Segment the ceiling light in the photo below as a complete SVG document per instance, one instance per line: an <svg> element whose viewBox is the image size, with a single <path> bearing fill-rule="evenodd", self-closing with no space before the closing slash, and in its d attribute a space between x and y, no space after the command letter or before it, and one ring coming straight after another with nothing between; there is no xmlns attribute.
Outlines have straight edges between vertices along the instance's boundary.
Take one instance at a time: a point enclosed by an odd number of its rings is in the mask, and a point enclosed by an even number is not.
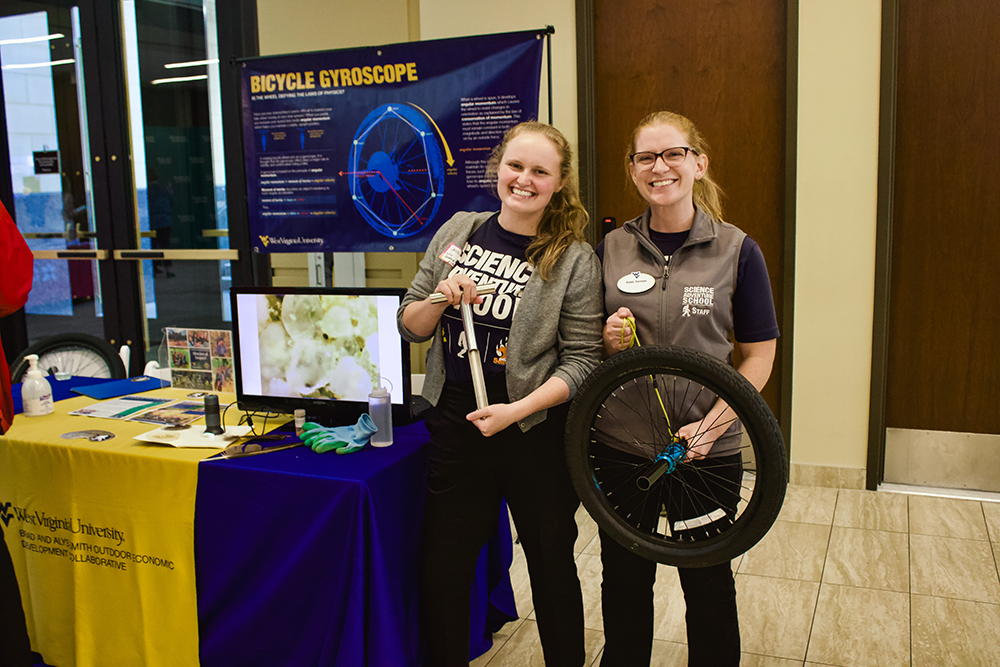
<svg viewBox="0 0 1000 667"><path fill-rule="evenodd" d="M201 60L185 62L172 63L164 65L165 68L170 69L190 67L213 64L217 64L219 59L211 59L209 60Z"/></svg>
<svg viewBox="0 0 1000 667"><path fill-rule="evenodd" d="M151 82L154 85L158 85L166 83L171 83L188 81L203 80L208 78L208 74L199 75L184 77L177 77L160 79L156 79Z"/></svg>
<svg viewBox="0 0 1000 667"><path fill-rule="evenodd" d="M46 62L20 64L3 65L2 70L21 69L43 67L47 67L65 64L70 64L75 62L75 59L67 59L63 60L59 60Z"/></svg>
<svg viewBox="0 0 1000 667"><path fill-rule="evenodd" d="M51 34L51 35L35 37L14 39L0 40L0 46L15 44L21 44L52 40L64 37L65 35L61 33Z"/></svg>

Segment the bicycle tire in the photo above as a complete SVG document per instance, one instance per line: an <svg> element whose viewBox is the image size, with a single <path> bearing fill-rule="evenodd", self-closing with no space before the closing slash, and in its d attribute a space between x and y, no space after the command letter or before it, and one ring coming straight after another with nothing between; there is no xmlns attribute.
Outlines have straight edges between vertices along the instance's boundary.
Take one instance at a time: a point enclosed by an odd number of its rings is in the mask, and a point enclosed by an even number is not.
<svg viewBox="0 0 1000 667"><path fill-rule="evenodd" d="M77 376L122 379L127 378L127 372L117 351L108 343L102 339L87 334L77 333L64 333L45 338L30 346L18 355L10 367L12 382L22 382L30 366L25 357L32 354L39 355L38 368L45 374L53 374L57 372L66 372Z"/></svg>
<svg viewBox="0 0 1000 667"><path fill-rule="evenodd" d="M727 562L750 549L769 531L781 508L787 483L787 458L780 429L767 404L749 381L728 365L703 353L679 347L645 346L618 353L600 365L581 386L570 408L566 432L566 457L571 479L584 507L603 530L625 548L649 560L681 567L704 567ZM673 429L700 420L717 398L726 401L737 419L712 428L725 428L709 456L696 464L680 458L672 467L665 452L670 444L691 445L671 438ZM635 439L630 443L623 438L612 446L607 424ZM729 457L713 456L715 449L735 448ZM686 512L682 521L671 518ZM704 514L689 517L696 509ZM732 480L726 488L725 475ZM693 444L702 434L691 437Z"/></svg>

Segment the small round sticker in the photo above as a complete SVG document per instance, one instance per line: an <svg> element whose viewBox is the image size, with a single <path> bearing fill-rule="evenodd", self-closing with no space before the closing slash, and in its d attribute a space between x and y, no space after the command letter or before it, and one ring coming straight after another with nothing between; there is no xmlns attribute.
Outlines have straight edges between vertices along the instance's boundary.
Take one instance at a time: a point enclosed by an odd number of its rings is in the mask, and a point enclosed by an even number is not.
<svg viewBox="0 0 1000 667"><path fill-rule="evenodd" d="M650 275L639 271L633 271L620 278L617 284L618 289L622 292L634 294L647 291L653 287L655 283L655 279Z"/></svg>
<svg viewBox="0 0 1000 667"><path fill-rule="evenodd" d="M83 439L95 442L100 442L112 439L116 437L113 433L102 430L85 430L65 433L61 435L61 438L66 439Z"/></svg>

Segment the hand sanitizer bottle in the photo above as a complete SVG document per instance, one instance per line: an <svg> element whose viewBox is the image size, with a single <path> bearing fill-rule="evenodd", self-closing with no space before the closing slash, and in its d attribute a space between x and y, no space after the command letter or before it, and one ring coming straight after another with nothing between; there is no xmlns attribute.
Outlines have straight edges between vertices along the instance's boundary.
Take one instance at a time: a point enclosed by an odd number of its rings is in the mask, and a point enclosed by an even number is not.
<svg viewBox="0 0 1000 667"><path fill-rule="evenodd" d="M392 409L390 395L386 388L381 386L375 386L369 396L369 415L378 429L371 437L370 442L373 447L383 447L391 445L393 441L392 422Z"/></svg>
<svg viewBox="0 0 1000 667"><path fill-rule="evenodd" d="M31 417L40 416L50 414L54 411L52 393L50 385L37 366L38 356L33 354L25 357L29 364L29 370L26 378L22 384L22 399L23 415Z"/></svg>

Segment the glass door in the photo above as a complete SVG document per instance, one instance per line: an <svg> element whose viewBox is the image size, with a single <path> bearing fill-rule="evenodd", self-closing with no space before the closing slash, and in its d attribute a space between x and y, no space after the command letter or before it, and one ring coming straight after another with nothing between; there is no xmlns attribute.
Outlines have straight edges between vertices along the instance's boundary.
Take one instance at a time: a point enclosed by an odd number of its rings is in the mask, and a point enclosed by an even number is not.
<svg viewBox="0 0 1000 667"><path fill-rule="evenodd" d="M34 283L25 309L30 343L58 333L79 332L105 339L98 261L108 258L108 251L97 247L97 225L105 219L95 215L89 146L79 8L60 3L32 2L0 5L0 59L8 151L14 210L10 212L35 255Z"/></svg>
<svg viewBox="0 0 1000 667"><path fill-rule="evenodd" d="M149 0L121 0L134 188L140 246L139 251L115 251L115 258L141 261L144 326L152 360L166 328L229 329L230 261L237 258L237 251L229 249L218 62L214 0L175 0L166 3Z"/></svg>
<svg viewBox="0 0 1000 667"><path fill-rule="evenodd" d="M215 0L101 0L75 5L64 0L14 0L0 5L0 58L14 218L35 254L35 278L25 317L29 344L65 331L88 334L131 349L133 374L140 371L147 360L156 360L164 328L230 329L228 299L231 263L239 254L229 248L226 208Z"/></svg>

